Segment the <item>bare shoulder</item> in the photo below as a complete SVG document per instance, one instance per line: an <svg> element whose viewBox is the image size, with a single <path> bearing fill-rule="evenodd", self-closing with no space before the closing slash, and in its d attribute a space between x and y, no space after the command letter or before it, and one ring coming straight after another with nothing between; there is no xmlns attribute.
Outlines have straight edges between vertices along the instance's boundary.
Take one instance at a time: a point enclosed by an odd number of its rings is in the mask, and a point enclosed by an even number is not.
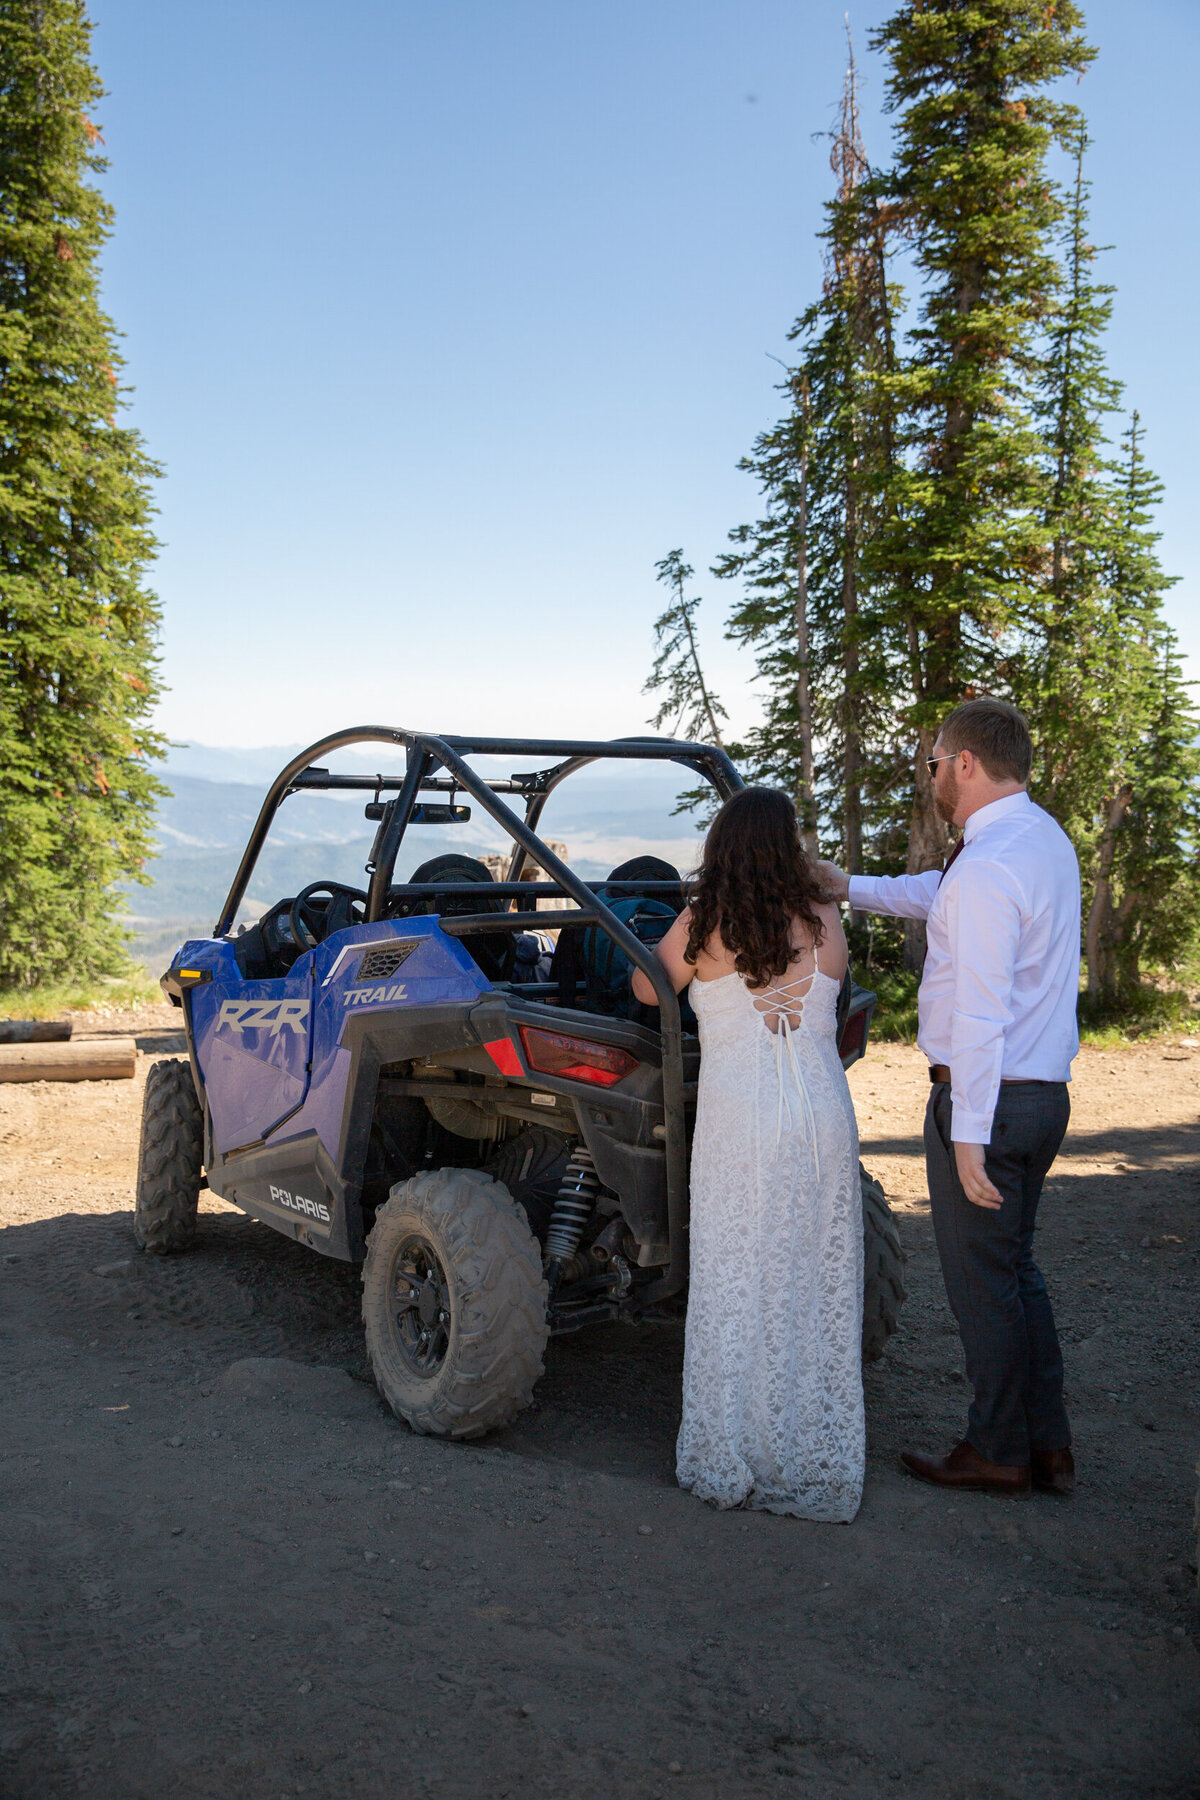
<svg viewBox="0 0 1200 1800"><path fill-rule="evenodd" d="M688 979L695 972L703 978L707 975L724 972L725 968L733 966L733 959L720 937L719 932L714 932L704 944L698 947L694 964L686 963ZM660 958L667 960L672 958L677 959L680 971L685 967L685 955L692 924L692 911L686 905L662 940L659 949Z"/></svg>
<svg viewBox="0 0 1200 1800"><path fill-rule="evenodd" d="M814 910L828 933L844 939L841 910L839 904L835 901L823 901L815 904Z"/></svg>
<svg viewBox="0 0 1200 1800"><path fill-rule="evenodd" d="M736 966L735 958L722 939L719 930L714 930L703 946L698 949L696 961L696 972L701 980L717 978L734 970Z"/></svg>
<svg viewBox="0 0 1200 1800"><path fill-rule="evenodd" d="M815 910L824 929L819 954L823 971L840 980L848 967L849 955L839 907L834 901L817 904Z"/></svg>

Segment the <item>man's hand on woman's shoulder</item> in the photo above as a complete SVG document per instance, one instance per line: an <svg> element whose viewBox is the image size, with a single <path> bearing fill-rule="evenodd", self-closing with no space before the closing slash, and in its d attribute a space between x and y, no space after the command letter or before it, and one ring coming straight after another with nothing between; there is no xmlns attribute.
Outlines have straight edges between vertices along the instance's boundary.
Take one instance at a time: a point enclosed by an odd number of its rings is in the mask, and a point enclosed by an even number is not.
<svg viewBox="0 0 1200 1800"><path fill-rule="evenodd" d="M824 860L818 860L815 866L817 875L828 898L837 901L844 901L848 899L849 875L835 864Z"/></svg>

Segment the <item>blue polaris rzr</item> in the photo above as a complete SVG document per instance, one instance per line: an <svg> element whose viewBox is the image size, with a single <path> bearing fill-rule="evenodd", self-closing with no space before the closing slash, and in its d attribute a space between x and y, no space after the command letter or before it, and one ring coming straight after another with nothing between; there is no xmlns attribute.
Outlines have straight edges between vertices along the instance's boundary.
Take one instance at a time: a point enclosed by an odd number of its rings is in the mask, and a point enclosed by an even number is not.
<svg viewBox="0 0 1200 1800"><path fill-rule="evenodd" d="M687 1279L688 1152L700 1053L690 1013L668 984L651 949L685 901L680 875L667 863L640 857L601 882L583 882L536 833L547 798L566 777L594 760L677 762L726 797L742 784L728 757L712 747L660 739L577 742L444 738L402 730L360 727L323 740L290 762L270 787L213 936L184 944L161 983L184 1016L190 1060L156 1062L146 1084L134 1231L145 1252L180 1252L193 1242L201 1186L323 1255L363 1263L363 1318L370 1361L384 1398L415 1430L465 1439L504 1425L531 1401L549 1335L600 1321L679 1318ZM364 890L318 878L234 934L236 917L279 806L290 794L347 789L374 792L366 814L377 826ZM865 1356L880 1354L904 1296L900 1247L883 1192L864 1172ZM470 819L459 795L476 802L513 842L503 881L468 856L439 856L393 884L397 856L408 829ZM404 751L404 769L393 777L330 773L321 759L365 741ZM864 1053L874 997L846 981L841 1002L841 1055L847 1067ZM466 757L510 757L540 766L502 779L481 777ZM629 991L633 966L645 972L660 999L657 1010L639 1006ZM548 879L521 880L528 864Z"/></svg>

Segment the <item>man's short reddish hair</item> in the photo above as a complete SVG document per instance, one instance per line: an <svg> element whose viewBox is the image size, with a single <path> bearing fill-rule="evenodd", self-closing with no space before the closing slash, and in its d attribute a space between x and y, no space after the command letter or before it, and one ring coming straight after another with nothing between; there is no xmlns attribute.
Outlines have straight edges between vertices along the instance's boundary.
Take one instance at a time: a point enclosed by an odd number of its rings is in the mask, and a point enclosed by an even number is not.
<svg viewBox="0 0 1200 1800"><path fill-rule="evenodd" d="M991 697L979 697L962 703L948 714L941 727L940 736L943 747L948 752L971 751L994 781L1009 779L1023 783L1028 780L1032 764L1033 746L1027 721L1018 708L1003 700Z"/></svg>

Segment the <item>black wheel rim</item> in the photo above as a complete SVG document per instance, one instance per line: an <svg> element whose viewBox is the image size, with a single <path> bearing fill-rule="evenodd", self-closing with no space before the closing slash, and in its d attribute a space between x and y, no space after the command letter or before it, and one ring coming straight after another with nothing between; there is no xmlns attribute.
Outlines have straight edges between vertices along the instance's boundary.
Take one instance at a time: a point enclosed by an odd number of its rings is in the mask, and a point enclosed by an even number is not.
<svg viewBox="0 0 1200 1800"><path fill-rule="evenodd" d="M388 1293L388 1312L391 1332L400 1355L413 1374L426 1380L437 1375L447 1355L453 1321L450 1286L434 1247L424 1238L414 1234L402 1241L393 1260Z"/></svg>

